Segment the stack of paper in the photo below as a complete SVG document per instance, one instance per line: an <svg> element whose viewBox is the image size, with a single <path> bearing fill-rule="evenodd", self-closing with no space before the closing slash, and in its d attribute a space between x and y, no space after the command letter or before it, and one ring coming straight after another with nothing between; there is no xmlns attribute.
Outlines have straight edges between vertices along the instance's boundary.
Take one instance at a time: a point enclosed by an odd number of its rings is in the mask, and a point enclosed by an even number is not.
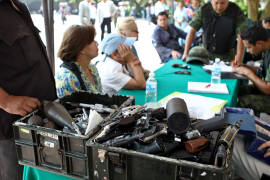
<svg viewBox="0 0 270 180"><path fill-rule="evenodd" d="M166 105L169 100L176 97L179 98L183 99L187 105L188 111L189 111L189 115L191 118L200 119L208 119L214 117L217 112L218 114L227 102L228 101L220 99L207 97L187 93L175 92L160 100L159 102L162 106L166 108Z"/></svg>
<svg viewBox="0 0 270 180"><path fill-rule="evenodd" d="M232 66L229 66L224 64L220 64L219 67L221 68L221 72L233 72ZM208 70L209 71L213 71L214 67L214 65L205 65L204 67L203 65L203 69L207 71Z"/></svg>
<svg viewBox="0 0 270 180"><path fill-rule="evenodd" d="M229 94L229 92L226 84L222 83L218 84L213 84L202 82L188 82L188 92L193 92L204 93L208 93L225 94Z"/></svg>

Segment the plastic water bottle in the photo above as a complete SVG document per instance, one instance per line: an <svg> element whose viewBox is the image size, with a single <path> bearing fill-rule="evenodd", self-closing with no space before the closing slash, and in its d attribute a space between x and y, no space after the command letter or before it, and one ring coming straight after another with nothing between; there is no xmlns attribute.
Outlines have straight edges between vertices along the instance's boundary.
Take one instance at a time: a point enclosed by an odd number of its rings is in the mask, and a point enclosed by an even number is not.
<svg viewBox="0 0 270 180"><path fill-rule="evenodd" d="M220 60L221 59L217 58L215 60L214 66L212 72L211 80L211 84L220 84L221 82L221 71L220 64Z"/></svg>
<svg viewBox="0 0 270 180"><path fill-rule="evenodd" d="M157 98L157 82L155 78L155 75L152 71L149 75L149 77L146 82L146 90L145 103L148 108L156 108L158 107Z"/></svg>

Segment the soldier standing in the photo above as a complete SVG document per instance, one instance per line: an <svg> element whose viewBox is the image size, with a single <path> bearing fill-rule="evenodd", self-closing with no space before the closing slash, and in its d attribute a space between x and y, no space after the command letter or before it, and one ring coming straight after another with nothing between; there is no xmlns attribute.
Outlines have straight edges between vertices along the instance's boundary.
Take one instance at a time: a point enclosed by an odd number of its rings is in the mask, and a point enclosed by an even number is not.
<svg viewBox="0 0 270 180"><path fill-rule="evenodd" d="M235 56L236 48L237 46L237 61L240 65L244 50L243 44L241 40L240 33L245 27L245 17L242 11L235 3L229 2L229 0L211 0L211 1L202 6L193 19L190 24L191 29L187 36L186 40L185 49L182 59L185 61L194 38L195 34L202 26L203 32L203 46L208 50L209 54L209 58L212 60L217 57L224 61L229 61L233 60ZM236 38L238 38L237 45L236 44Z"/></svg>

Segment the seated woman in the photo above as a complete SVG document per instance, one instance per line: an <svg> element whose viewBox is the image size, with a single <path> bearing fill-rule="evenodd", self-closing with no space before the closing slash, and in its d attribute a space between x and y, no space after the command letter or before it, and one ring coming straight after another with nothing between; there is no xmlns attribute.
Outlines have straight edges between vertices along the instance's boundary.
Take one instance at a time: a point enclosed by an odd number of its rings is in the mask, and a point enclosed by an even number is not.
<svg viewBox="0 0 270 180"><path fill-rule="evenodd" d="M64 34L63 39L58 52L58 56L63 62L60 69L56 74L55 78L56 82L57 95L60 97L71 94L73 92L82 90L95 93L101 93L102 91L101 81L97 70L95 66L89 62L98 55L98 45L94 38L96 34L95 28L92 26L78 25L74 25L69 27Z"/></svg>
<svg viewBox="0 0 270 180"><path fill-rule="evenodd" d="M139 33L137 25L135 21L134 17L128 17L124 18L120 21L118 22L117 27L117 31L120 35L121 34L126 37L135 37L137 41L138 39L138 37ZM131 48L133 53L136 57L138 57L137 52L133 44Z"/></svg>
<svg viewBox="0 0 270 180"><path fill-rule="evenodd" d="M117 32L122 35L126 37L135 37L137 42L138 38L139 33L137 25L135 21L134 17L126 17L119 21L117 25ZM131 49L132 51L135 56L138 57L137 51L136 50L133 44L131 47ZM149 70L144 69L144 73L145 79L147 79L149 75Z"/></svg>
<svg viewBox="0 0 270 180"><path fill-rule="evenodd" d="M127 38L119 34L108 34L102 41L100 47L101 52L105 54L105 56L102 60L97 63L97 68L99 72L101 79L103 90L103 92L110 94L114 94L118 92L122 89L145 89L145 80L142 67L140 62L136 56L135 57L130 48L133 44L137 38L130 38L132 37Z"/></svg>

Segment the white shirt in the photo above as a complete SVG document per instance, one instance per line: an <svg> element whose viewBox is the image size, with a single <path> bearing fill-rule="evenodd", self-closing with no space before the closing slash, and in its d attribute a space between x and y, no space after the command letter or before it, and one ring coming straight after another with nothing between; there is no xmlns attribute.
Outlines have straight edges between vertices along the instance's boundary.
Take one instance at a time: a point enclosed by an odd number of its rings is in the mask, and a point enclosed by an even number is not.
<svg viewBox="0 0 270 180"><path fill-rule="evenodd" d="M96 7L94 5L90 5L90 18L92 19L96 19L97 11Z"/></svg>
<svg viewBox="0 0 270 180"><path fill-rule="evenodd" d="M103 0L102 1L98 3L97 12L99 20L101 23L103 20L103 18L108 18L114 16L114 14L116 10L115 6L111 0L107 0L105 3Z"/></svg>
<svg viewBox="0 0 270 180"><path fill-rule="evenodd" d="M185 29L188 24L188 17L186 8L184 7L181 9L180 9L177 7L174 13L174 17L177 21L181 22L181 26L176 22L175 21L175 26L180 29L183 30Z"/></svg>
<svg viewBox="0 0 270 180"><path fill-rule="evenodd" d="M84 22L86 24L90 24L90 12L89 3L85 0L81 2L80 1L79 8L79 12L80 22Z"/></svg>
<svg viewBox="0 0 270 180"><path fill-rule="evenodd" d="M121 64L109 57L106 58L103 62L104 56L101 61L98 62L96 66L98 70L101 81L103 92L109 94L115 94L121 90L131 79L132 78L130 75L129 71Z"/></svg>
<svg viewBox="0 0 270 180"><path fill-rule="evenodd" d="M159 13L164 11L169 10L169 8L166 4L159 1L157 1L155 5L155 14L157 17Z"/></svg>

